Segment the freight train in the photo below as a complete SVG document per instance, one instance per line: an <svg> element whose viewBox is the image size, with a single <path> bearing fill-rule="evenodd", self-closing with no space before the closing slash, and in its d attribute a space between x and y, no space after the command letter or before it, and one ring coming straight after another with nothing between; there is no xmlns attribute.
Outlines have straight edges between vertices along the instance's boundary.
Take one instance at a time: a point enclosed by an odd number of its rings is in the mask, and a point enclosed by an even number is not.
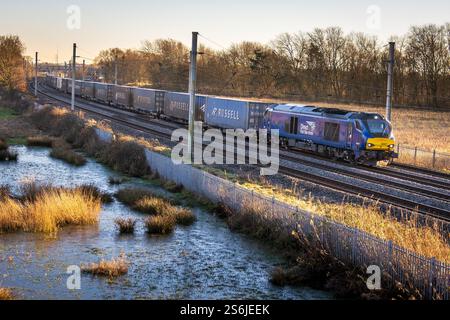
<svg viewBox="0 0 450 320"><path fill-rule="evenodd" d="M350 162L373 166L382 161L389 163L398 156L395 152L395 142L392 125L380 114L355 112L338 109L325 108L284 104L274 104L201 95L196 96L197 121L203 121L207 127L223 129L266 129L269 133L273 130L279 130L281 145L287 148L297 148L310 151L336 159L340 159ZM140 113L150 114L170 121L187 122L189 117L189 95L185 93L173 92L77 80L75 84L75 94L85 99L106 104ZM46 85L65 93L72 93L72 79L46 76Z"/></svg>

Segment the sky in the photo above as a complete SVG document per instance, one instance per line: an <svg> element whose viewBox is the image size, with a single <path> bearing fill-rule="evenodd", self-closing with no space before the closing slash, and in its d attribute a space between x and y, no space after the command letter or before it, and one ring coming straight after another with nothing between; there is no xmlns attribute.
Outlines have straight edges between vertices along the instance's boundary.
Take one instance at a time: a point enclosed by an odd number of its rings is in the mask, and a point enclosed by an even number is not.
<svg viewBox="0 0 450 320"><path fill-rule="evenodd" d="M219 49L244 40L267 43L281 33L287 32L310 31L317 27L340 26L346 32L361 32L378 36L381 41L388 41L391 35L405 35L411 25L421 25L430 23L443 24L450 21L450 0L395 0L346 0L337 1L325 0L192 0L188 1L174 0L155 1L151 0L43 0L37 1L27 0L0 0L0 34L12 34L20 36L26 47L26 53L32 57L36 51L40 51L40 60L47 62L59 62L68 61L72 53L72 46L75 41L79 48L78 55L85 57L88 64L102 49L117 47L122 48L141 48L142 41L163 38L172 38L189 45L192 31L197 31L213 42L200 38L200 42L213 48Z"/></svg>

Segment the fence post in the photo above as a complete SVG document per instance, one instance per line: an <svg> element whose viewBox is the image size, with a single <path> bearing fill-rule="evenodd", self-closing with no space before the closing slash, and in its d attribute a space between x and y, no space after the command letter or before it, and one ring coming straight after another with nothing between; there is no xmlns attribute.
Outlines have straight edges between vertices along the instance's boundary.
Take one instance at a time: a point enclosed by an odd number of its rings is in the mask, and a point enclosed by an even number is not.
<svg viewBox="0 0 450 320"><path fill-rule="evenodd" d="M388 262L389 268L388 273L390 274L392 279L394 279L394 271L393 273L394 268L393 251L393 243L391 239L388 243L388 254L389 264Z"/></svg>
<svg viewBox="0 0 450 320"><path fill-rule="evenodd" d="M236 210L238 210L237 203L237 182L236 182L233 184L234 188L234 203L233 205Z"/></svg>
<svg viewBox="0 0 450 320"><path fill-rule="evenodd" d="M397 147L397 153L400 158L400 144L398 144Z"/></svg>
<svg viewBox="0 0 450 320"><path fill-rule="evenodd" d="M429 297L427 298L432 299L433 295L434 281L434 275L435 271L436 259L433 257L430 262L429 281L429 293L428 291Z"/></svg>
<svg viewBox="0 0 450 320"><path fill-rule="evenodd" d="M432 168L435 168L436 158L436 148L435 150L434 148L433 153Z"/></svg>
<svg viewBox="0 0 450 320"><path fill-rule="evenodd" d="M272 218L274 215L274 209L275 201L275 197L273 194L272 201Z"/></svg>
<svg viewBox="0 0 450 320"><path fill-rule="evenodd" d="M415 147L414 158L414 164L416 164L417 158L417 147Z"/></svg>
<svg viewBox="0 0 450 320"><path fill-rule="evenodd" d="M356 264L356 252L357 240L359 233L358 229L354 228L354 230L352 240L352 262Z"/></svg>

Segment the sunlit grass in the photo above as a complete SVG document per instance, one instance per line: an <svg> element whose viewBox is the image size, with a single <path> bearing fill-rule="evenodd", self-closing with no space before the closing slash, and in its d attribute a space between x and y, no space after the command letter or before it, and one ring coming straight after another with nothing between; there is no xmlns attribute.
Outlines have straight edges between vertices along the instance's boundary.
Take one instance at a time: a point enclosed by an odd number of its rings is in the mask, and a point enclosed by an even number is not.
<svg viewBox="0 0 450 320"><path fill-rule="evenodd" d="M14 300L14 295L11 289L7 288L0 288L0 301Z"/></svg>
<svg viewBox="0 0 450 320"><path fill-rule="evenodd" d="M101 206L101 199L80 189L44 188L35 194L34 198L26 198L22 201L7 197L0 200L0 232L16 232L20 231L51 234L55 234L60 228L70 225L91 225L98 222Z"/></svg>
<svg viewBox="0 0 450 320"><path fill-rule="evenodd" d="M154 235L165 235L169 234L173 232L176 226L176 219L171 215L159 215L157 216L152 216L147 218L145 222L145 225L148 233Z"/></svg>
<svg viewBox="0 0 450 320"><path fill-rule="evenodd" d="M306 211L330 218L332 220L357 229L364 231L381 239L391 241L401 247L408 249L425 256L431 258L433 257L441 261L450 263L450 247L446 240L448 240L448 233L442 234L438 227L428 226L420 226L415 218L411 218L405 217L401 222L395 219L389 212L383 213L376 204L359 205L345 202L333 204L321 201L310 196L303 198L290 189L275 188L272 186L247 182L241 182L240 185L249 190L253 190L258 193L270 197L274 196L278 200L297 207Z"/></svg>
<svg viewBox="0 0 450 320"><path fill-rule="evenodd" d="M136 220L135 220L131 218L124 219L126 218L119 218L115 220L115 224L121 234L130 234L134 233L136 224Z"/></svg>
<svg viewBox="0 0 450 320"><path fill-rule="evenodd" d="M82 266L82 272L87 273L97 276L102 276L110 278L115 278L124 275L128 273L128 269L129 263L123 253L119 257L111 260L110 261L102 260L98 263L92 263L86 266Z"/></svg>

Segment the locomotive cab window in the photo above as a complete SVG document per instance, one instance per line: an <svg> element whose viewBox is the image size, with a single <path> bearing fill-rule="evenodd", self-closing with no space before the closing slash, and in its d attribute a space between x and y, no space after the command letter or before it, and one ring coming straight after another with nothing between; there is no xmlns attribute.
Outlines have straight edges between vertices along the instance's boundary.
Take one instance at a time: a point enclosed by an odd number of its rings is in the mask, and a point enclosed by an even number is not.
<svg viewBox="0 0 450 320"><path fill-rule="evenodd" d="M325 122L324 137L324 139L330 141L337 142L339 141L339 137L340 125L336 123Z"/></svg>

